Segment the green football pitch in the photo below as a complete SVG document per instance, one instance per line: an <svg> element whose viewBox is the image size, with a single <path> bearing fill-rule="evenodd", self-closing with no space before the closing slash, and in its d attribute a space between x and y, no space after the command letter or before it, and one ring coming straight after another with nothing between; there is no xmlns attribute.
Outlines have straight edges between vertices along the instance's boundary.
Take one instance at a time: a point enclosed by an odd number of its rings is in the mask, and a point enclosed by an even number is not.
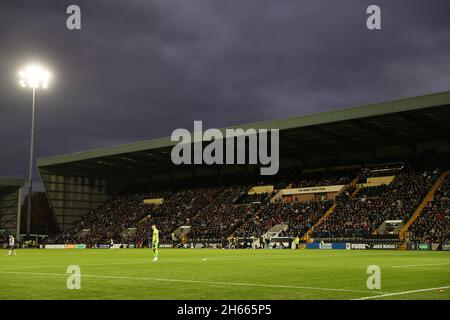
<svg viewBox="0 0 450 320"><path fill-rule="evenodd" d="M225 250L203 249L160 249L160 261L153 263L151 249L119 249L51 250L23 249L17 251L17 256L8 256L6 250L0 250L0 299L264 299L450 299L450 252L376 251L275 250ZM369 290L367 286L367 267L376 264L381 270L381 288ZM68 289L66 284L69 276L67 269L70 264L80 266L81 289Z"/></svg>

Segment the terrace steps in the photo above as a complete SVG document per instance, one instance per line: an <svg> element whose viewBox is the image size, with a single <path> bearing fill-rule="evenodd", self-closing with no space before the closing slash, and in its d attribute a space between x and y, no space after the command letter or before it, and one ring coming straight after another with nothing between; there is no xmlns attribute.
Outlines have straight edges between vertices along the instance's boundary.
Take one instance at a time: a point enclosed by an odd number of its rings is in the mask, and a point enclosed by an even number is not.
<svg viewBox="0 0 450 320"><path fill-rule="evenodd" d="M351 198L355 198L356 194L358 193L361 188L360 187L356 187L356 188L351 195Z"/></svg>
<svg viewBox="0 0 450 320"><path fill-rule="evenodd" d="M360 188L358 185L358 181L359 177L356 177L349 185L353 187L355 187L355 189L350 196L352 198L354 198L358 192L359 192Z"/></svg>
<svg viewBox="0 0 450 320"><path fill-rule="evenodd" d="M138 225L144 222L148 219L149 219L150 215L147 215L145 216L138 221L137 225Z"/></svg>
<svg viewBox="0 0 450 320"><path fill-rule="evenodd" d="M432 188L425 197L421 203L416 209L412 216L411 217L403 227L400 231L399 236L401 241L403 241L402 247L406 248L406 243L404 242L406 233L410 227L420 216L423 210L432 198L436 191L441 185L445 178L450 172L450 171L447 171L442 173L435 183Z"/></svg>
<svg viewBox="0 0 450 320"><path fill-rule="evenodd" d="M282 200L282 196L281 195L283 191L281 188L280 190L279 190L270 198L269 202L272 203L277 201L277 199ZM288 185L291 186L291 185L292 184Z"/></svg>
<svg viewBox="0 0 450 320"><path fill-rule="evenodd" d="M322 223L325 219L333 213L337 205L338 204L333 204L319 220L316 224L315 224L308 230L302 240L309 241L310 236L316 227Z"/></svg>

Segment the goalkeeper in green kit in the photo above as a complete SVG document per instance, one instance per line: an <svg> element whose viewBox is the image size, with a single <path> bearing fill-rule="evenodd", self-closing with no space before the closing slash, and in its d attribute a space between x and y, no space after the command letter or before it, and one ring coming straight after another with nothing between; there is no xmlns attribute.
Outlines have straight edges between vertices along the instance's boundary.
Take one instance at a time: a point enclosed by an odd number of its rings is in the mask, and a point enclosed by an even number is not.
<svg viewBox="0 0 450 320"><path fill-rule="evenodd" d="M153 224L152 227L153 232L152 235L152 244L153 256L153 260L151 261L155 262L158 261L158 256L159 252L158 247L159 249L159 231L156 226L156 225Z"/></svg>

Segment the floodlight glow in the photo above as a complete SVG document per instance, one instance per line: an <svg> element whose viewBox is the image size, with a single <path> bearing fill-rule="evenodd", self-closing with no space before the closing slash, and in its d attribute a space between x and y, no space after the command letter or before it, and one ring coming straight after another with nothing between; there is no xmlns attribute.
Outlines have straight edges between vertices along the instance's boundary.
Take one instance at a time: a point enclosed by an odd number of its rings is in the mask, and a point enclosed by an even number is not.
<svg viewBox="0 0 450 320"><path fill-rule="evenodd" d="M50 73L44 68L38 65L31 65L22 70L19 73L19 84L23 87L27 87L35 89L42 88L47 89L50 78Z"/></svg>

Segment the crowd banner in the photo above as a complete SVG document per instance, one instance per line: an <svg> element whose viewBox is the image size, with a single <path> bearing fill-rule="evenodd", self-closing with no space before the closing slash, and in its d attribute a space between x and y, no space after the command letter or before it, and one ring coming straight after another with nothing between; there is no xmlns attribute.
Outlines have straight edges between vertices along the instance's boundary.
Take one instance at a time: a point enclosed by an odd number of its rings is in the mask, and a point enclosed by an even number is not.
<svg viewBox="0 0 450 320"><path fill-rule="evenodd" d="M391 250L396 250L398 248L396 243L377 243L372 245L372 249L376 249Z"/></svg>
<svg viewBox="0 0 450 320"><path fill-rule="evenodd" d="M258 194L267 193L272 193L274 190L274 186L272 185L266 185L264 186L255 186L251 188L248 192L248 195Z"/></svg>
<svg viewBox="0 0 450 320"><path fill-rule="evenodd" d="M370 245L365 243L357 243L353 244L353 243L350 245L352 250L363 250L370 249Z"/></svg>
<svg viewBox="0 0 450 320"><path fill-rule="evenodd" d="M329 249L338 250L360 250L375 249L390 250L394 250L398 249L398 245L395 243L376 243L371 245L368 243L345 243L341 242L325 243L314 242L306 244L306 249L310 249L331 250Z"/></svg>
<svg viewBox="0 0 450 320"><path fill-rule="evenodd" d="M418 250L430 250L431 248L429 243L420 243L418 246Z"/></svg>
<svg viewBox="0 0 450 320"><path fill-rule="evenodd" d="M331 248L334 249L343 250L347 249L347 244L345 243L331 243Z"/></svg>
<svg viewBox="0 0 450 320"><path fill-rule="evenodd" d="M306 249L312 249L329 250L336 249L340 250L344 250L348 248L348 244L346 243L337 242L331 243L326 243L312 242L314 243L309 243L306 245Z"/></svg>
<svg viewBox="0 0 450 320"><path fill-rule="evenodd" d="M143 202L145 204L150 204L159 205L163 204L164 200L163 198L154 198L152 199L144 199Z"/></svg>
<svg viewBox="0 0 450 320"><path fill-rule="evenodd" d="M359 184L360 187L371 187L383 185L388 185L394 180L395 176L384 176L380 177L371 177L367 178L367 182L365 183Z"/></svg>
<svg viewBox="0 0 450 320"><path fill-rule="evenodd" d="M65 245L63 244L46 244L45 247L45 249L65 249Z"/></svg>
<svg viewBox="0 0 450 320"><path fill-rule="evenodd" d="M85 249L87 245L83 244L46 244L44 248L47 249Z"/></svg>
<svg viewBox="0 0 450 320"><path fill-rule="evenodd" d="M319 245L319 249L324 250L328 250L332 249L332 243L320 243Z"/></svg>

